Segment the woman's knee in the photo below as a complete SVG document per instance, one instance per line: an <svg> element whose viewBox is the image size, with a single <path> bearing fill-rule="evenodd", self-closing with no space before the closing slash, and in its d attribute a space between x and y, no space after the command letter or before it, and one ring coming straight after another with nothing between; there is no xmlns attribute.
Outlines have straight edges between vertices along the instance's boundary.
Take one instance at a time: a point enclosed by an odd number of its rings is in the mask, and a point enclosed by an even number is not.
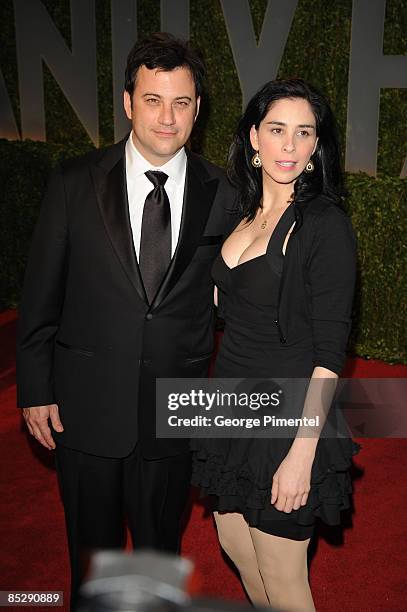
<svg viewBox="0 0 407 612"><path fill-rule="evenodd" d="M283 560L272 562L270 560L267 562L258 560L258 567L264 583L271 586L278 585L289 588L295 583L301 584L308 581L308 570L306 562L302 563L292 564L288 563Z"/></svg>

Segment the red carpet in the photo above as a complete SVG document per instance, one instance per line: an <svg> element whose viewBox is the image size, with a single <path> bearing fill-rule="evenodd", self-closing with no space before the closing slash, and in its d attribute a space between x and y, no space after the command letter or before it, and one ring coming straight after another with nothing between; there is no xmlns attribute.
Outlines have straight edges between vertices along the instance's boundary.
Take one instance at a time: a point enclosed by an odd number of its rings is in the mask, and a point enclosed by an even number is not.
<svg viewBox="0 0 407 612"><path fill-rule="evenodd" d="M354 500L355 511L352 517L353 526L343 530L343 542L336 530L322 531L312 556L310 577L317 610L327 612L342 610L348 612L402 611L406 609L407 531L406 493L407 489L407 441L395 439L358 439L364 447L355 460ZM68 565L62 507L59 499L52 455L33 441L22 426L20 413L15 409L15 369L14 358L15 312L0 313L0 357L1 513L0 519L1 549L0 590L62 590L68 602ZM244 597L239 581L221 555L211 517L206 515L204 507L195 501L191 494L191 509L183 539L183 554L196 561L197 577L193 584L203 592L236 600ZM378 377L407 377L407 366L389 366L380 362L353 359L348 361L346 375Z"/></svg>

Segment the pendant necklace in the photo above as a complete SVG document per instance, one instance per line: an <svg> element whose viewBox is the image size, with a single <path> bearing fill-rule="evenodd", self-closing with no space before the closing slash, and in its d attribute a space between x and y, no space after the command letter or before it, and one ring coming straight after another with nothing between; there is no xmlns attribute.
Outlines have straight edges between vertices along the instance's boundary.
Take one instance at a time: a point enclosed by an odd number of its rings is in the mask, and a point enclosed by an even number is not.
<svg viewBox="0 0 407 612"><path fill-rule="evenodd" d="M268 219L266 217L261 223L260 227L262 230L266 229L268 223ZM293 200L293 194L290 199L287 202L287 204L291 204Z"/></svg>

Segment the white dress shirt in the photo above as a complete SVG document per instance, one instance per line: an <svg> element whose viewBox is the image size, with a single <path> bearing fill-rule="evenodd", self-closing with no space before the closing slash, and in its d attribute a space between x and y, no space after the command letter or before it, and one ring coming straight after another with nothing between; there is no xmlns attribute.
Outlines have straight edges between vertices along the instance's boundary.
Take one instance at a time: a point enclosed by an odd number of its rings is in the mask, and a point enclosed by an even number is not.
<svg viewBox="0 0 407 612"><path fill-rule="evenodd" d="M169 200L171 212L171 257L174 254L178 240L182 213L187 159L184 147L170 160L160 167L155 167L142 156L136 148L133 141L131 132L125 147L127 188L130 219L135 251L139 261L142 219L145 200L154 187L151 181L145 176L145 172L150 170L166 172L168 178L164 186Z"/></svg>

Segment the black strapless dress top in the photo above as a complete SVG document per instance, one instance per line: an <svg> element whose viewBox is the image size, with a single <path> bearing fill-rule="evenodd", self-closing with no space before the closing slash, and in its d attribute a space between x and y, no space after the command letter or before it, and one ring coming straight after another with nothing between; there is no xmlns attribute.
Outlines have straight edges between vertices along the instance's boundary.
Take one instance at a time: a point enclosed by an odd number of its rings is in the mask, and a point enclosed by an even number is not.
<svg viewBox="0 0 407 612"><path fill-rule="evenodd" d="M212 495L213 508L221 512L242 512L249 525L279 536L302 540L311 536L316 517L331 525L341 524L340 511L350 508L351 481L349 471L352 457L361 447L349 438L320 438L318 443L311 474L311 488L306 505L289 513L277 510L270 502L273 475L290 449L293 439L285 438L259 439L224 438L193 440L193 484L200 487L203 495ZM257 378L262 377L291 378L309 378L313 370L313 353L312 336L284 344L278 325L277 306L284 259L282 252L284 240L294 221L293 204L282 215L271 237L265 254L229 268L220 253L214 262L212 274L218 290L225 322L225 330L215 365L214 378Z"/></svg>

